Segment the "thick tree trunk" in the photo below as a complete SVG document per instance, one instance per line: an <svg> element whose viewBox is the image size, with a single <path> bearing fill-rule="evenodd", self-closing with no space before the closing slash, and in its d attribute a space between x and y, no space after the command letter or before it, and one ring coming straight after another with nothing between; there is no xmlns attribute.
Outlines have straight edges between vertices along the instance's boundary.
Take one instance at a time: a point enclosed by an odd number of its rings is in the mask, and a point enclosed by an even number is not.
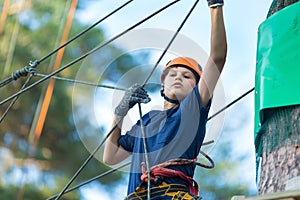
<svg viewBox="0 0 300 200"><path fill-rule="evenodd" d="M259 194L263 194L294 189L300 189L300 105L294 106L278 108L275 108L268 111L268 120L263 125L261 130L262 134L262 140L263 150L261 162L261 171L259 185Z"/></svg>
<svg viewBox="0 0 300 200"><path fill-rule="evenodd" d="M300 190L300 105L291 106L268 109L265 113L265 120L262 124L260 131L262 148L262 152L260 176L258 190L259 194L273 193L276 192L294 189ZM282 9L300 0L274 0L267 15L269 17Z"/></svg>

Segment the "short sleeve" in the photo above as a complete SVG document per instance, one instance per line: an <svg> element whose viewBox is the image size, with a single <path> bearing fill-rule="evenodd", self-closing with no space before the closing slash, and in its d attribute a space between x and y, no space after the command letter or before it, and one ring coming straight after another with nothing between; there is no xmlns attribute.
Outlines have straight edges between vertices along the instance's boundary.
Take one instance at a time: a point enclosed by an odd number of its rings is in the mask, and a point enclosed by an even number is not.
<svg viewBox="0 0 300 200"><path fill-rule="evenodd" d="M207 104L206 107L203 107L201 101L201 95L199 92L198 85L196 85L196 86L190 94L183 100L182 105L185 109L190 109L191 114L192 113L196 111L195 110L197 110L196 112L200 115L200 118L202 122L206 120L211 106L211 102L212 100L210 99ZM196 106L199 107L196 109L195 105ZM196 116L196 113L195 114Z"/></svg>
<svg viewBox="0 0 300 200"><path fill-rule="evenodd" d="M133 125L131 129L128 131L127 131L125 135L121 135L121 136L118 141L118 142L125 150L129 152L133 152L135 140L136 139L135 134L136 136L139 132L140 126L138 125L139 121L134 125Z"/></svg>

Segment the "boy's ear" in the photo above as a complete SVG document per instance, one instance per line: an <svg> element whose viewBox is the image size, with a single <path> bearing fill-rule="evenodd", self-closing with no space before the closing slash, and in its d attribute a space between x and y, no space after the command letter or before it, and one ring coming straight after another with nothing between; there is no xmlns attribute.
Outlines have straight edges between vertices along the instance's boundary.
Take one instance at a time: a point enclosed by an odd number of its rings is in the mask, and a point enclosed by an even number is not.
<svg viewBox="0 0 300 200"><path fill-rule="evenodd" d="M161 88L160 93L163 98L164 96L164 86L165 85L161 84Z"/></svg>

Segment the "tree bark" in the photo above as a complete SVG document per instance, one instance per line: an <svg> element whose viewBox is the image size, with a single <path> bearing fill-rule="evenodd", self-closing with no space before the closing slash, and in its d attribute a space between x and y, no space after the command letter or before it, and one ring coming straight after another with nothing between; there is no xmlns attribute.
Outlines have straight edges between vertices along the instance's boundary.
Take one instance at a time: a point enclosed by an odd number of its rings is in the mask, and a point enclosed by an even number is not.
<svg viewBox="0 0 300 200"><path fill-rule="evenodd" d="M261 194L271 193L293 189L299 189L300 181L300 110L300 105L296 106L292 106L276 108L268 110L267 114L268 118L263 125L261 130L262 132L262 139L263 151L261 161L261 171L258 192ZM289 184L289 180L297 177L298 182L293 185Z"/></svg>

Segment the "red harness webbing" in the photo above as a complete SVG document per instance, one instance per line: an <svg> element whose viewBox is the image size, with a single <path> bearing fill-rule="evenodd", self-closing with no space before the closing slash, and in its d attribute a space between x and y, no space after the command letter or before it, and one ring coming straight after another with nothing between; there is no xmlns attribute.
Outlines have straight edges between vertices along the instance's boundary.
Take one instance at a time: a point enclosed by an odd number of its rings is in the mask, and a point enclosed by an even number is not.
<svg viewBox="0 0 300 200"><path fill-rule="evenodd" d="M191 194L198 195L198 185L196 181L192 178L184 174L183 172L167 168L165 167L172 165L183 165L188 164L195 163L197 159L191 159L193 160L188 159L176 158L178 159L173 159L160 164L154 166L150 168L150 181L154 183L156 182L156 181L155 177L159 176L168 177L178 177L186 181L189 185L189 187ZM149 181L148 180L148 174L146 170L145 169L145 163L142 163L142 171L141 180L145 182Z"/></svg>

